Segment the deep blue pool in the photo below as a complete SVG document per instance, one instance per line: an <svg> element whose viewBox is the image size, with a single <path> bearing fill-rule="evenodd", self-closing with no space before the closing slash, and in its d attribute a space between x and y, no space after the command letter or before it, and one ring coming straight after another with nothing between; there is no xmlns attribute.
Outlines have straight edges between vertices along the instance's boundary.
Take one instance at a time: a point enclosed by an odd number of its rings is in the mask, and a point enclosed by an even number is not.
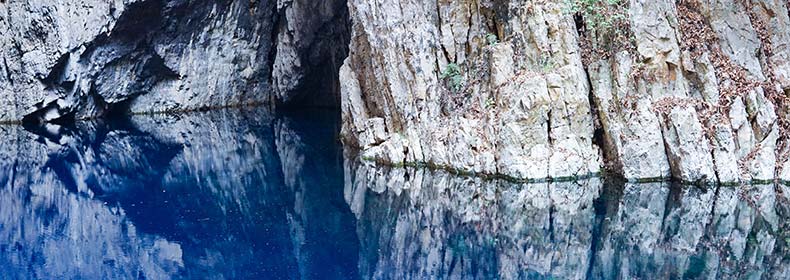
<svg viewBox="0 0 790 280"><path fill-rule="evenodd" d="M785 279L790 278L790 188L772 185L735 187L698 187L664 183L632 184L595 178L576 182L521 184L459 176L424 169L375 167L356 161L338 142L339 118L331 111L269 113L265 110L245 108L175 115L135 116L119 122L83 122L70 126L48 125L44 127L0 126L0 275L2 279L487 279L647 279L714 278Z"/></svg>

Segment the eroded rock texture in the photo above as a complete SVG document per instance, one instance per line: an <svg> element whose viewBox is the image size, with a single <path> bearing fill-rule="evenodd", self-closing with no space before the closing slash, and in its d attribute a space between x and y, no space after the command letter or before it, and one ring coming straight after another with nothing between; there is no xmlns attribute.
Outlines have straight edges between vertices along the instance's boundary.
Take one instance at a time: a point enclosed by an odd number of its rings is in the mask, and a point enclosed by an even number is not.
<svg viewBox="0 0 790 280"><path fill-rule="evenodd" d="M790 41L790 21L787 1L704 1L700 0L622 1L431 1L349 0L349 10L353 24L349 58L341 69L343 132L346 144L362 147L364 157L391 164L424 163L478 173L500 174L521 179L559 178L597 173L604 162L629 179L665 178L672 177L686 181L736 181L790 179L790 172L783 168L788 157L787 132L788 48Z"/></svg>
<svg viewBox="0 0 790 280"><path fill-rule="evenodd" d="M783 279L788 277L789 240L786 240L787 190L786 186L760 185L745 189L722 186L718 190L664 183L615 183L596 178L575 182L516 184L503 181L488 181L473 177L459 177L445 172L411 168L374 169L369 163L360 164L347 157L345 194L347 202L356 216L361 246L359 270L363 278L388 279L390 275L432 279L469 279L492 278L517 279L643 279L647 278L722 279Z"/></svg>
<svg viewBox="0 0 790 280"><path fill-rule="evenodd" d="M328 88L303 99L311 100L315 105L337 105L336 73L347 49L347 14L344 1L248 1L234 0L212 1L138 0L111 1L81 0L77 1L5 1L0 4L0 104L0 121L6 122L27 119L45 121L88 118L113 113L172 111L255 103L290 103L306 88Z"/></svg>
<svg viewBox="0 0 790 280"><path fill-rule="evenodd" d="M424 1L398 4L393 1L352 1L349 5L353 25L350 55L340 73L343 96L344 133L348 143L364 147L366 156L392 163L423 162L481 173L499 173L513 177L535 179L581 175L598 172L599 164L597 148L592 142L593 124L588 97L588 85L582 64L573 20L562 13L560 3L533 6L527 3L448 1ZM466 85L445 87L453 77L443 77L442 72L458 64ZM489 40L507 39L509 43L491 44Z"/></svg>

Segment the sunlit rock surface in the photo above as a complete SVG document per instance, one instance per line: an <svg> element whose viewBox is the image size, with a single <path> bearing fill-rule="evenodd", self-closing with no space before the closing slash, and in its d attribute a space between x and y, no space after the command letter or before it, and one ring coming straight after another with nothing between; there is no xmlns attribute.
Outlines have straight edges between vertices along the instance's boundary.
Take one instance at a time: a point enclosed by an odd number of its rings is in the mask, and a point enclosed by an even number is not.
<svg viewBox="0 0 790 280"><path fill-rule="evenodd" d="M386 279L399 275L411 278L445 279L450 278L477 279L497 276L507 279L539 278L580 279L651 279L660 278L737 279L783 279L789 277L788 221L787 187L770 185L735 187L704 188L667 183L636 184L611 182L596 178L581 181L525 184L452 175L445 172L408 168L375 168L350 156L346 160L345 199L358 219L357 226L361 249L359 268L363 278Z"/></svg>
<svg viewBox="0 0 790 280"><path fill-rule="evenodd" d="M424 163L470 172L504 175L521 179L537 179L575 177L599 172L603 157L611 169L633 181L671 177L685 181L723 182L790 180L788 125L790 78L790 20L787 1L765 0L735 0L527 1L435 1L349 0L349 12L353 28L349 55L340 72L345 143L363 149L363 158L389 164Z"/></svg>
<svg viewBox="0 0 790 280"><path fill-rule="evenodd" d="M583 67L573 18L564 14L562 1L483 1L471 3L467 1L401 2L388 0L349 0L349 13L353 25L349 56L340 71L342 98L344 144L361 148L365 158L392 164L425 163L477 173L500 174L523 179L537 179L584 176L600 171L599 149L593 142L594 129L586 74ZM457 68L452 75L447 70Z"/></svg>
<svg viewBox="0 0 790 280"><path fill-rule="evenodd" d="M357 240L353 230L353 216L342 201L342 168L333 115L329 114L317 121L305 121L298 115L274 115L262 109L242 109L180 115L137 116L127 121L107 123L83 122L71 127L51 125L37 129L18 126L0 126L0 234L0 274L11 279L39 278L156 279L301 278L322 276L347 279L355 275Z"/></svg>

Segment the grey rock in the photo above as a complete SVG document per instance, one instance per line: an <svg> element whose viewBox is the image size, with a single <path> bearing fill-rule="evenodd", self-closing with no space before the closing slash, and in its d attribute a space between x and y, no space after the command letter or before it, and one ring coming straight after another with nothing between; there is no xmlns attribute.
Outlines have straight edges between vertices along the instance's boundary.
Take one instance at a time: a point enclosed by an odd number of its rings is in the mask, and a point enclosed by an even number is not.
<svg viewBox="0 0 790 280"><path fill-rule="evenodd" d="M776 103L789 88L787 48L790 32L786 1L625 1L615 5L607 22L616 23L622 16L624 24L613 26L624 39L592 50L594 44L606 44L603 31L595 32L580 14L568 13L568 1L483 1L471 6L464 2L398 3L386 0L362 1L349 0L353 34L341 84L355 85L341 88L342 100L345 143L366 150L399 149L391 152L370 152L371 159L387 162L383 157L399 152L401 145L365 142L360 124L371 118L383 118L389 135L400 135L407 163L426 163L474 173L493 173L523 179L561 178L595 174L604 164L631 180L674 177L681 180L730 183L790 178L784 164L787 147L779 120L786 117L787 105ZM447 76L448 66L459 66L458 73Z"/></svg>
<svg viewBox="0 0 790 280"><path fill-rule="evenodd" d="M587 94L589 85L578 82L587 80L581 61L572 18L564 16L560 3L533 4L485 1L478 6L457 2L423 3L394 3L390 1L352 1L348 4L353 25L350 54L341 71L342 106L345 144L362 148L364 157L388 163L423 163L480 174L500 174L523 179L538 179L586 176L600 171L599 149L592 142L594 126ZM388 140L381 142L371 141L362 125L371 118L383 118ZM485 23L498 12L509 13L497 31ZM452 77L442 74L455 66L459 71ZM515 37L513 41L497 43L493 41Z"/></svg>
<svg viewBox="0 0 790 280"><path fill-rule="evenodd" d="M273 0L212 2L165 0L138 0L108 1L82 0L65 3L40 1L17 1L0 3L0 24L3 30L0 34L2 64L0 122L11 122L23 120L47 121L91 118L114 113L131 113L177 111L258 103L309 103L326 106L336 105L338 101L336 77L338 69L347 52L347 12L342 1L317 2L301 1L277 3ZM312 89L326 87L326 91L316 93Z"/></svg>

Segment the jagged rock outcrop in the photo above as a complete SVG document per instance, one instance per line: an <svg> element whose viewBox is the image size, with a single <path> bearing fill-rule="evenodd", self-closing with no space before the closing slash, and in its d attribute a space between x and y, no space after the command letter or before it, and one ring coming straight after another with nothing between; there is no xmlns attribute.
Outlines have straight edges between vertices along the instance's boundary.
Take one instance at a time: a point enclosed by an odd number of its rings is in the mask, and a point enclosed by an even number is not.
<svg viewBox="0 0 790 280"><path fill-rule="evenodd" d="M340 73L346 143L363 147L366 156L391 163L426 163L480 173L498 174L527 179L538 179L586 175L599 171L598 151L593 142L593 123L588 98L588 85L582 64L573 21L562 13L560 4L537 5L528 10L533 4L484 1L478 4L464 1L415 2L397 5L388 1L352 1L348 3L353 24L350 54ZM446 72L460 65L463 69L454 73ZM494 43L493 40L508 40L508 43ZM442 84L451 84L449 89Z"/></svg>
<svg viewBox="0 0 790 280"><path fill-rule="evenodd" d="M336 72L347 50L344 46L347 39L347 13L343 1L278 1L272 0L250 1L233 0L213 1L138 0L111 1L81 0L62 2L40 1L3 1L0 6L0 122L20 121L25 118L36 121L48 121L89 118L114 113L175 111L255 103L283 103L300 102L305 99L319 105L337 105L337 91L328 90L295 98L311 87L336 88Z"/></svg>
<svg viewBox="0 0 790 280"><path fill-rule="evenodd" d="M340 71L344 143L362 148L364 158L391 164L427 164L476 173L499 174L520 179L539 179L583 176L595 173L605 165L629 179L652 179L673 177L684 181L731 182L743 181L790 180L790 170L783 168L788 158L788 109L790 21L786 1L755 0L567 1L421 1L405 3L388 0L348 0L353 32L349 56Z"/></svg>
<svg viewBox="0 0 790 280"><path fill-rule="evenodd" d="M648 183L621 183L595 178L580 181L522 184L501 180L486 180L417 168L380 168L346 157L346 200L357 218L357 230L361 242L360 273L363 278L384 279L391 275L400 275L412 278L455 279L503 278L508 279L634 279L653 278L732 279L748 278L763 279L783 279L790 276L787 268L790 245L787 235L788 187L781 185L759 185L746 188L725 186L705 188L664 182Z"/></svg>
<svg viewBox="0 0 790 280"><path fill-rule="evenodd" d="M496 174L524 180L558 179L596 174L605 166L630 179L676 178L685 181L724 182L790 180L790 168L783 168L790 157L788 110L790 82L790 19L787 2L774 0L548 1L430 1L356 0L308 1L304 0L216 1L136 0L113 1L80 0L67 2L0 1L0 122L27 120L53 122L118 113L186 110L251 103L333 105L341 99L345 144L363 149L365 158L391 164L425 164L482 174Z"/></svg>

